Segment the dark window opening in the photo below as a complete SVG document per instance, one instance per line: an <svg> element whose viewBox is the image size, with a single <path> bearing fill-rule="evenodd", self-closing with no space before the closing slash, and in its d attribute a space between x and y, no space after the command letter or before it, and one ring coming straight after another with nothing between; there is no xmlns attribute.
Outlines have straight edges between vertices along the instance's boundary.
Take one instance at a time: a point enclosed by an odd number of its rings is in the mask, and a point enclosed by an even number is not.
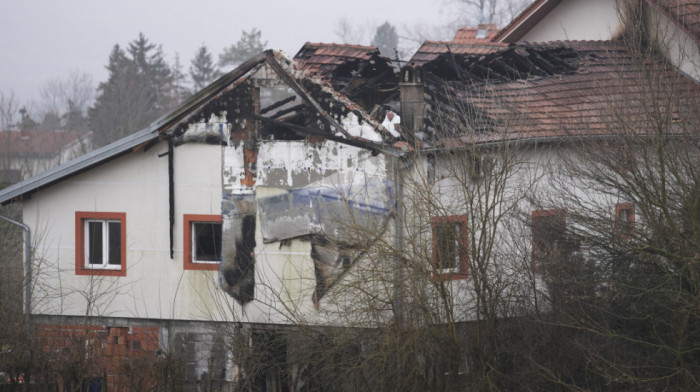
<svg viewBox="0 0 700 392"><path fill-rule="evenodd" d="M556 260L564 249L566 237L566 215L564 210L560 209L554 209L552 210L536 210L532 212L532 260L533 266L536 270L542 265Z"/></svg>
<svg viewBox="0 0 700 392"><path fill-rule="evenodd" d="M94 264L99 265L103 264L103 245L102 222L88 222L88 229L89 237L88 244L89 250L88 254L89 256L88 260L89 264Z"/></svg>
<svg viewBox="0 0 700 392"><path fill-rule="evenodd" d="M221 215L211 215L185 214L183 217L183 268L186 270L209 270L213 271L218 270L222 257L222 219Z"/></svg>
<svg viewBox="0 0 700 392"><path fill-rule="evenodd" d="M433 267L438 276L454 279L467 277L467 244L468 239L467 235L466 216L459 215L455 216L436 217L432 218Z"/></svg>
<svg viewBox="0 0 700 392"><path fill-rule="evenodd" d="M635 223L635 207L634 203L617 203L615 210L615 235L619 238L624 239L628 239L632 237L634 233Z"/></svg>
<svg viewBox="0 0 700 392"><path fill-rule="evenodd" d="M92 266L104 266L105 264L115 266L120 266L122 261L121 258L121 222L117 221L95 220L90 220L86 222L87 226L87 244L88 264Z"/></svg>
<svg viewBox="0 0 700 392"><path fill-rule="evenodd" d="M458 235L458 224L454 223L439 223L436 228L437 240L436 255L436 269L441 270L457 268L459 264L458 253L459 246Z"/></svg>
<svg viewBox="0 0 700 392"><path fill-rule="evenodd" d="M222 227L221 223L215 222L193 222L193 255L193 262L217 262L221 260Z"/></svg>
<svg viewBox="0 0 700 392"><path fill-rule="evenodd" d="M75 216L75 241L76 275L84 275L126 276L126 214L117 212L88 212L76 211Z"/></svg>

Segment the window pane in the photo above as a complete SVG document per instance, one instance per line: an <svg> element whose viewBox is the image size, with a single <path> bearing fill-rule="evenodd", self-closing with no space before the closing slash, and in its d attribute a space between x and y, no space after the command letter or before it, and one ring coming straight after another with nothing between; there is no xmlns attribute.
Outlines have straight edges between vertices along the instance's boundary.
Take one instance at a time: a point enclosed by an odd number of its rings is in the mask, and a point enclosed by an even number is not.
<svg viewBox="0 0 700 392"><path fill-rule="evenodd" d="M533 218L533 225L532 229L533 237L533 256L535 263L550 262L561 256L560 252L564 250L565 245L565 234L566 228L565 221L565 217L563 213L555 212L547 215L537 216Z"/></svg>
<svg viewBox="0 0 700 392"><path fill-rule="evenodd" d="M458 267L458 233L457 224L453 223L441 223L436 227L437 241L436 240L437 248L436 266L437 270L456 268Z"/></svg>
<svg viewBox="0 0 700 392"><path fill-rule="evenodd" d="M193 223L194 237L194 261L219 261L221 258L221 223L215 222L202 222L200 223Z"/></svg>
<svg viewBox="0 0 700 392"><path fill-rule="evenodd" d="M109 230L109 258L108 263L112 265L121 265L121 222L116 222L108 222Z"/></svg>
<svg viewBox="0 0 700 392"><path fill-rule="evenodd" d="M88 221L88 233L87 237L88 243L88 264L97 264L101 265L103 262L103 222Z"/></svg>

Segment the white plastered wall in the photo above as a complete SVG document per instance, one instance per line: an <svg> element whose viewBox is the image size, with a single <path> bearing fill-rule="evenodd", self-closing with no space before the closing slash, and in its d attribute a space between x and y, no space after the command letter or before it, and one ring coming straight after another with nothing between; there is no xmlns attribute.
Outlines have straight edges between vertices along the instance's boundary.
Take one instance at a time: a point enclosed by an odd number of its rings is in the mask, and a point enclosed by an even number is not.
<svg viewBox="0 0 700 392"><path fill-rule="evenodd" d="M290 190L311 187L334 189L342 189L351 184L360 184L391 180L389 169L389 158L384 155L373 155L370 151L330 141L311 143L304 141L258 141L257 172L255 186L250 188L240 185L243 174L243 145L224 146L223 190L235 194L254 194L257 199L283 194ZM340 292L350 284L352 273L347 274L319 302L318 307L314 307L313 294L316 287L316 279L310 241L300 239L292 239L284 243L278 242L264 243L260 210L256 208L255 299L241 307L237 302L233 309L233 318L246 322L286 324L328 324L343 325L339 319L347 314L338 310L347 310L355 298L349 298ZM366 260L361 260L350 269L356 271L362 268Z"/></svg>
<svg viewBox="0 0 700 392"><path fill-rule="evenodd" d="M541 42L561 40L608 40L616 36L622 28L614 0L563 0L536 25L529 30L520 40L531 42Z"/></svg>
<svg viewBox="0 0 700 392"><path fill-rule="evenodd" d="M510 157L517 162L508 178L502 204L496 203L496 214L505 213L505 218L500 222L495 236L496 240L491 259L484 265L491 274L490 282L495 289L490 291L502 305L531 306L535 304L534 292L545 293L546 289L540 275L534 273L531 267L531 245L532 235L530 229L531 211L541 209L565 208L568 212L577 207L562 205L561 189L566 192L589 208L608 208L611 219L615 213L615 203L629 202L612 194L605 194L580 186L563 171L568 162L575 162L577 155L574 149L561 146L521 146ZM432 216L467 214L467 223L470 239L479 240L482 233L478 230L481 222L472 222L465 205L466 189L483 180L473 179L463 183L455 179L454 172L467 169L466 162L454 162L454 157L446 159L438 154L435 160L435 182L432 186L433 205L441 206L434 211ZM410 228L405 240L416 239L416 243L406 248L414 254L410 256L430 264L432 251L430 221L431 216L426 210L426 204L418 201L414 207L407 206L406 213ZM449 288L454 314L457 321L475 320L476 314L476 293L474 283L473 259L467 278L443 281ZM407 183L405 191L408 198L420 200L409 192L424 194L429 192L425 172L421 174L419 170L425 171L425 161L419 161L410 175L420 179L418 185L412 189ZM534 199L542 204L532 204ZM430 284L425 287L430 291Z"/></svg>
<svg viewBox="0 0 700 392"><path fill-rule="evenodd" d="M700 49L698 44L685 32L672 22L655 8L650 6L647 19L646 18L647 30L651 37L656 43L657 47L671 63L696 81L700 81Z"/></svg>
<svg viewBox="0 0 700 392"><path fill-rule="evenodd" d="M170 259L168 185L168 158L157 156L167 151L167 144L162 142L145 152L136 151L67 179L34 194L24 205L24 220L31 228L38 243L35 275L37 282L34 291L34 313L55 315L127 317L206 320L211 319L222 298L216 289L217 271L183 271L183 214L220 214L221 198L221 147L199 144L188 144L175 148L174 158L175 210L174 243L174 259ZM106 212L126 212L126 249L127 277L80 276L75 274L75 211Z"/></svg>

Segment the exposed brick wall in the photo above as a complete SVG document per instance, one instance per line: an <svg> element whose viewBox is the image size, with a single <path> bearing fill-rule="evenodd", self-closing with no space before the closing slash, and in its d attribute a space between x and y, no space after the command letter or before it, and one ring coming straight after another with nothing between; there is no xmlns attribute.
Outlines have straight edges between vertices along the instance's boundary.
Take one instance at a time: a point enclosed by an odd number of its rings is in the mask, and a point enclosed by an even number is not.
<svg viewBox="0 0 700 392"><path fill-rule="evenodd" d="M57 382L63 384L91 378L101 378L109 391L123 391L146 390L157 380L156 367L159 351L159 327L113 327L89 325L59 325L37 324L35 330L37 356L43 366L37 374L47 382Z"/></svg>

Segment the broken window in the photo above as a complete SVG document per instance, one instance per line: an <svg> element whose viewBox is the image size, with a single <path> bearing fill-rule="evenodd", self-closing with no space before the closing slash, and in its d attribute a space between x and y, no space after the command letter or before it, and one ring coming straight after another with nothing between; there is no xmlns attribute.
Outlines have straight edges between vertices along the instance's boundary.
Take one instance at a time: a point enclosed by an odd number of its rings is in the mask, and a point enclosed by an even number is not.
<svg viewBox="0 0 700 392"><path fill-rule="evenodd" d="M222 227L222 220L220 215L192 215L186 214L183 219L185 227L183 242L185 246L184 259L184 268L196 270L217 270L219 262L221 261Z"/></svg>
<svg viewBox="0 0 700 392"><path fill-rule="evenodd" d="M259 134L260 138L266 140L302 140L304 136L300 136L292 130L275 123L284 123L302 126L304 125L305 105L302 101L292 89L288 87L260 87L260 110L259 114L271 121L262 124Z"/></svg>
<svg viewBox="0 0 700 392"><path fill-rule="evenodd" d="M125 259L125 213L76 212L76 273L81 274L92 274L91 270L112 271L107 275L125 275L126 268Z"/></svg>
<svg viewBox="0 0 700 392"><path fill-rule="evenodd" d="M435 217L431 221L432 231L432 240L433 246L432 257L435 274L440 277L445 277L453 279L463 278L467 278L467 244L468 239L467 235L466 216L462 215L453 216Z"/></svg>

